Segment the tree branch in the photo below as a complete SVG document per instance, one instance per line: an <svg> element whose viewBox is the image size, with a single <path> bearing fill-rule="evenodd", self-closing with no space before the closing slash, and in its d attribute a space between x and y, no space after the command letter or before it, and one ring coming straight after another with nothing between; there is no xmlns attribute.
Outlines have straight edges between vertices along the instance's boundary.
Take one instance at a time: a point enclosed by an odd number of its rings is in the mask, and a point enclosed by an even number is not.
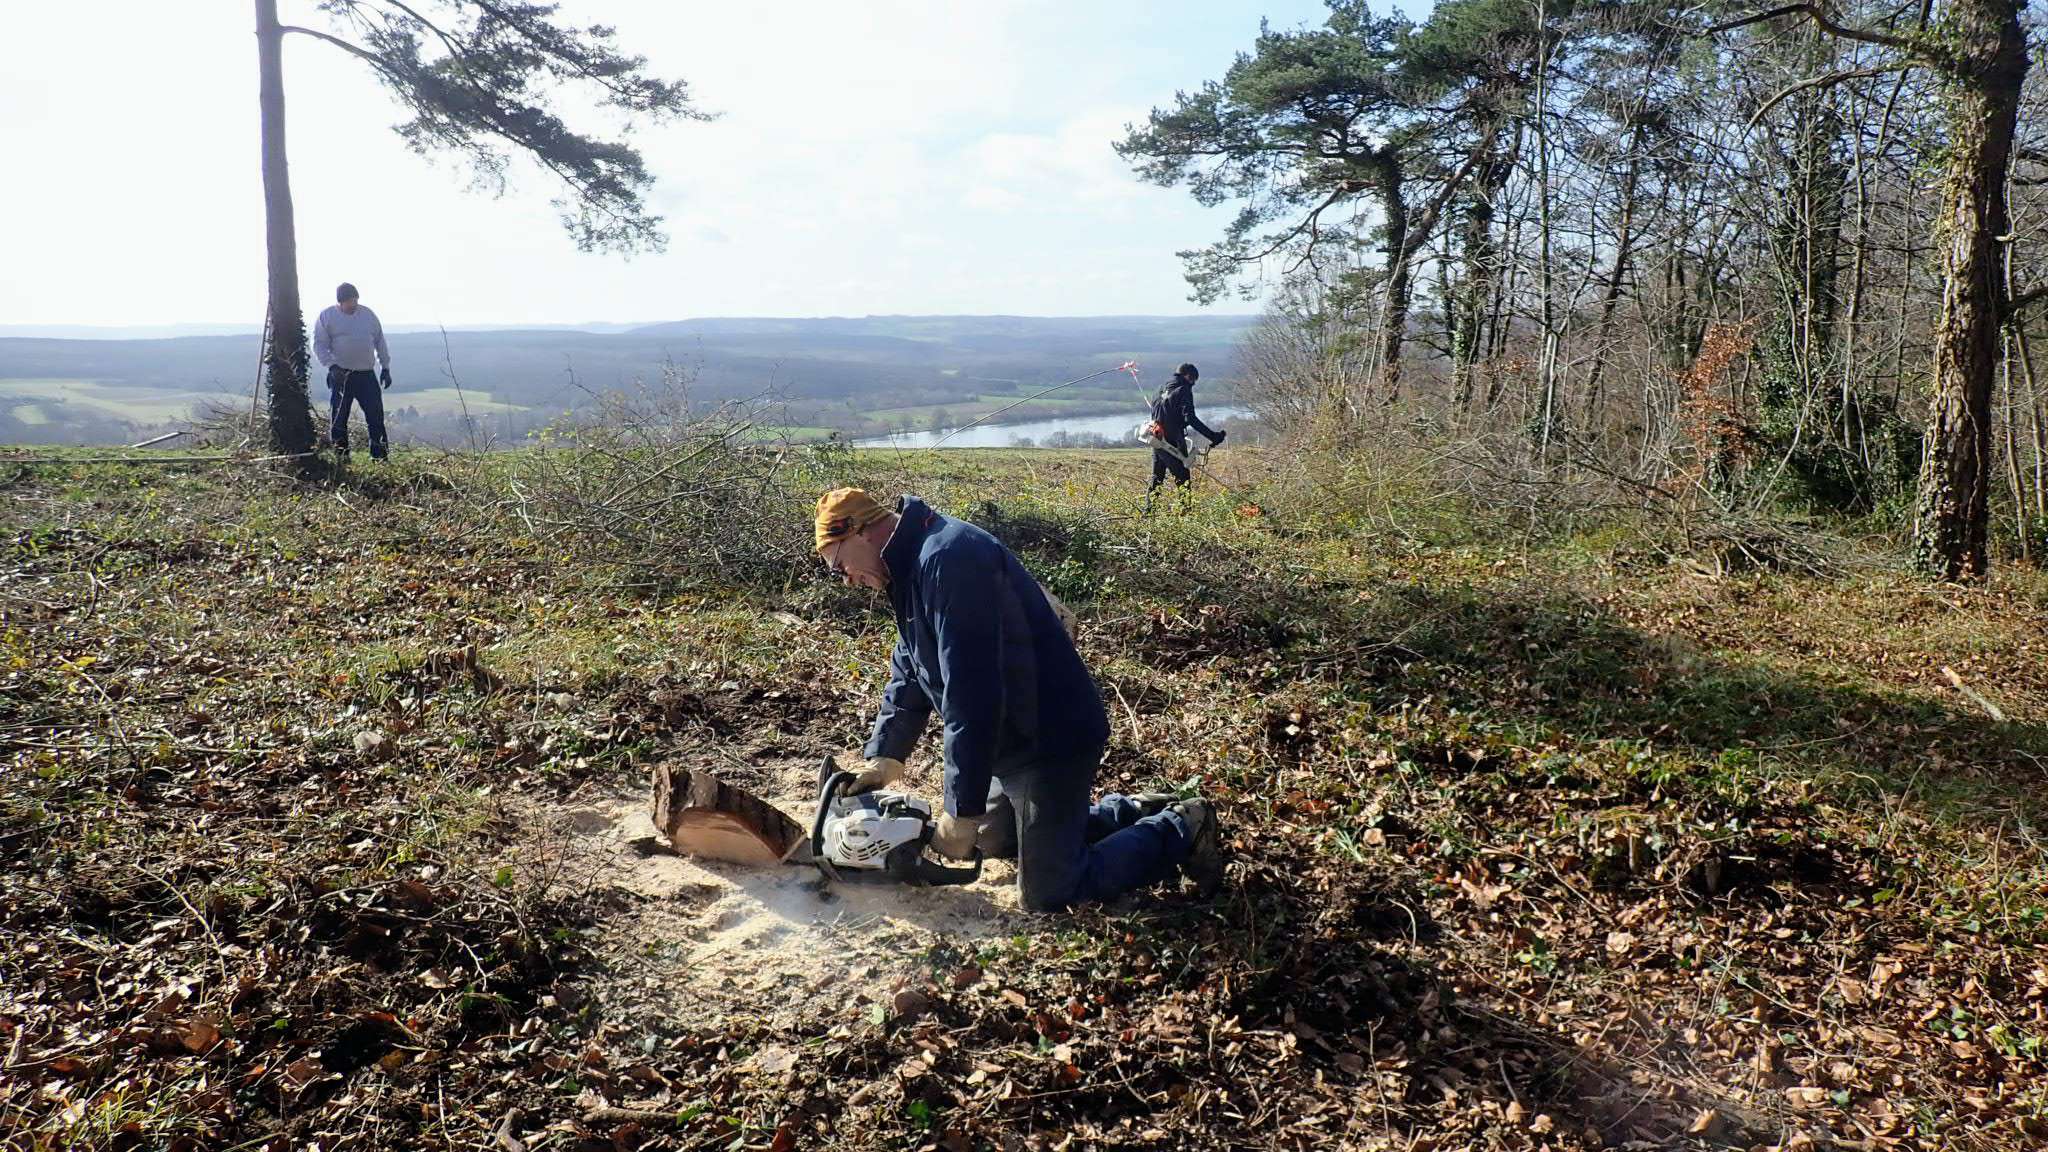
<svg viewBox="0 0 2048 1152"><path fill-rule="evenodd" d="M1923 54L1925 50L1916 40L1872 30L1852 28L1836 23L1818 3L1802 2L1782 6L1711 26L1706 30L1709 36L1790 15L1804 15L1809 17L1824 31L1839 37L1882 46L1909 53Z"/></svg>
<svg viewBox="0 0 2048 1152"><path fill-rule="evenodd" d="M2011 299L2006 303L2003 313L2005 320L2010 321L2019 318L2023 310L2048 298L2048 288L2034 288Z"/></svg>
<svg viewBox="0 0 2048 1152"><path fill-rule="evenodd" d="M1341 183L1286 234L1278 238L1268 247L1259 253L1237 260L1238 264L1254 264L1274 254L1305 232L1315 227L1321 214L1341 199L1358 191L1348 180Z"/></svg>
<svg viewBox="0 0 2048 1152"><path fill-rule="evenodd" d="M1909 71L1916 65L1909 60L1889 64L1842 71L1809 78L1790 85L1766 100L1750 117L1744 128L1753 128L1760 119L1779 103L1800 91L1811 88L1827 86L1853 79L1871 77L1897 71Z"/></svg>
<svg viewBox="0 0 2048 1152"><path fill-rule="evenodd" d="M404 13L420 25L430 31L438 38L453 57L464 58L467 54L466 49L449 33L442 29L409 6L396 0L385 0L393 7Z"/></svg>
<svg viewBox="0 0 2048 1152"><path fill-rule="evenodd" d="M600 212L606 219L631 226L637 218L612 208L600 191L530 142L495 112L487 98L480 101L474 112L491 132L510 143L520 146L531 158L570 189L578 203ZM301 26L281 26L281 32L299 33L333 45L361 59L400 86L410 86L417 79L404 70L394 67L387 58L334 35ZM490 94L485 89L472 85L472 90L485 98Z"/></svg>
<svg viewBox="0 0 2048 1152"><path fill-rule="evenodd" d="M609 92L626 106L637 110L653 112L661 110L645 106L644 94L634 92L593 68L587 61L573 57L535 36L527 26L497 5L483 0L474 0L478 8L505 24L538 51L571 68L577 75ZM684 111L678 114L691 118L709 119L711 115L692 111Z"/></svg>
<svg viewBox="0 0 2048 1152"><path fill-rule="evenodd" d="M385 75L397 80L407 79L403 73L395 69L381 56L336 36L313 29L299 26L284 25L279 28L282 33L298 33L329 43L363 60Z"/></svg>

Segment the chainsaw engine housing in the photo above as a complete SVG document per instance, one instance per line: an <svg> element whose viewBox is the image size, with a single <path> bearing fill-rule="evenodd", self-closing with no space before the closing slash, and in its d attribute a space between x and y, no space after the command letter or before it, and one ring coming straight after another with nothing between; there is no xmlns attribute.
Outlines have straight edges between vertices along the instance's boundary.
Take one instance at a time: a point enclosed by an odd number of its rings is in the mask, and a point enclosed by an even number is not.
<svg viewBox="0 0 2048 1152"><path fill-rule="evenodd" d="M886 869L890 854L906 850L914 856L920 850L933 817L929 803L903 793L882 791L851 796L842 794L832 798L824 821L822 850L817 858L830 861L837 869Z"/></svg>
<svg viewBox="0 0 2048 1152"><path fill-rule="evenodd" d="M821 766L818 808L813 820L811 843L813 861L827 877L838 880L886 879L919 886L972 883L980 877L981 862L978 850L972 868L952 868L926 858L925 851L936 825L929 802L904 793L887 791L848 794L856 775L839 769L829 755Z"/></svg>

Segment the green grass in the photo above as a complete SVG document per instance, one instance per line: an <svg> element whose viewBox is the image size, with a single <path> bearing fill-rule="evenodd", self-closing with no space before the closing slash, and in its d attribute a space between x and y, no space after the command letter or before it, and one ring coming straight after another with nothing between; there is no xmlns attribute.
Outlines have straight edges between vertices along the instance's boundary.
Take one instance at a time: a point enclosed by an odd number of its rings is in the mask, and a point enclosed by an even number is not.
<svg viewBox="0 0 2048 1152"><path fill-rule="evenodd" d="M218 388L168 390L152 386L123 386L90 379L46 379L0 378L0 406L13 406L19 419L21 407L35 407L42 420L27 423L48 422L54 414L48 401L94 409L98 414L111 418L149 423L188 418L197 406L207 402L230 403L247 400L247 393Z"/></svg>
<svg viewBox="0 0 2048 1152"><path fill-rule="evenodd" d="M449 387L409 388L402 381L383 394L387 410L414 407L424 416L461 415L466 411L473 416L506 414L526 411L525 406L494 400L488 391Z"/></svg>

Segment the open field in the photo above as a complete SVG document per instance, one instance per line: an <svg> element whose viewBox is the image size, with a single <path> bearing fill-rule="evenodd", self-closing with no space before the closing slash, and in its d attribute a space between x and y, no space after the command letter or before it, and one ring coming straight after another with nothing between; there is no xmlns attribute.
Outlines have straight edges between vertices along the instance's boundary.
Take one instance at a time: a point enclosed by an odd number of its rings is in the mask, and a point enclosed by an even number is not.
<svg viewBox="0 0 2048 1152"><path fill-rule="evenodd" d="M40 379L0 378L0 408L14 407L17 418L29 423L39 422L19 415L22 407L37 407L47 413L51 402L90 408L112 418L147 424L189 418L200 405L213 402L233 404L238 399L246 406L249 394L209 390L166 390L152 387L123 385L85 379Z"/></svg>
<svg viewBox="0 0 2048 1152"><path fill-rule="evenodd" d="M1534 539L1452 498L1380 503L1282 483L1280 461L1228 446L1217 466L1264 508L1206 487L1189 516L1134 517L1146 462L1129 452L798 453L748 507L786 510L790 531L732 530L761 566L726 584L686 547L604 557L509 510L546 478L521 454L418 454L314 486L242 468L0 465L0 1050L0 1148L550 1148L2027 1148L2048 1134L2047 579L2006 566L1983 588L1935 587L1906 575L1887 542L1829 535L1824 571L1717 574L1630 521ZM1113 719L1102 787L1195 786L1222 801L1231 870L1215 900L1171 890L1066 917L1028 917L1000 887L827 893L802 871L707 868L633 848L649 765L703 767L799 807L817 757L863 739L894 634L885 606L800 561L809 498L845 481L920 494L1001 534L1083 617L1082 645ZM928 739L911 783L936 789Z"/></svg>
<svg viewBox="0 0 2048 1152"><path fill-rule="evenodd" d="M466 412L473 416L526 412L525 406L496 400L490 392L484 390L448 387L413 388L401 385L385 392L386 409L415 408L423 415L438 416L460 416Z"/></svg>

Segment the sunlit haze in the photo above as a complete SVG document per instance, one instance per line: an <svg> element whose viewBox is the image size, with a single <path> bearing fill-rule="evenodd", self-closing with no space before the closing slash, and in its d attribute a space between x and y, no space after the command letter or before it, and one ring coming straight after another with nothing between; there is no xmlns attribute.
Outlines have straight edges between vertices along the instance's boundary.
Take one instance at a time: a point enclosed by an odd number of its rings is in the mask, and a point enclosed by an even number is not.
<svg viewBox="0 0 2048 1152"><path fill-rule="evenodd" d="M575 252L549 205L555 184L523 165L503 198L472 192L459 165L413 156L389 129L402 115L360 62L301 35L286 38L289 144L304 299L316 309L345 278L393 325L659 320L704 315L850 315L889 313L1148 314L1193 312L1175 251L1214 241L1231 210L1203 210L1183 192L1142 185L1110 148L1126 123L1222 72L1268 17L1278 27L1321 21L1314 0L1220 3L864 0L860 3L686 4L569 0L563 10L574 23L613 23L625 49L648 56L658 74L686 79L716 121L659 126L636 137L659 181L651 203L668 220L669 250L632 259ZM248 3L13 4L0 54L0 117L8 126L10 174L0 185L6 232L0 325L261 323L264 277L255 41ZM329 27L310 0L285 0L285 23Z"/></svg>

